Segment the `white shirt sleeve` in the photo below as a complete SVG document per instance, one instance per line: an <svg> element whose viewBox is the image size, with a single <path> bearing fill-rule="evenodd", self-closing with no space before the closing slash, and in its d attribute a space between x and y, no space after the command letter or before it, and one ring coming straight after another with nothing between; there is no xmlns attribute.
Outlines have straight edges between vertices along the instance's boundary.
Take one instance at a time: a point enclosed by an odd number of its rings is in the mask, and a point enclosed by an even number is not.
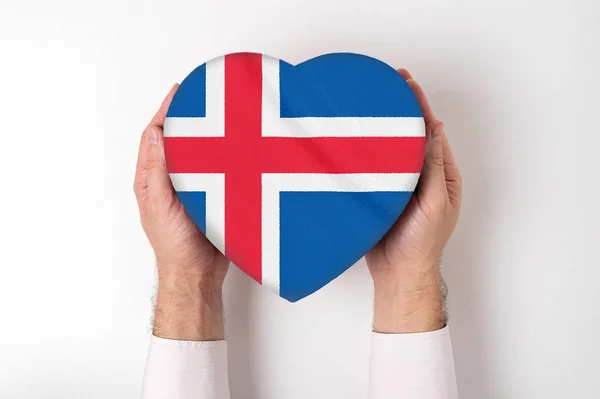
<svg viewBox="0 0 600 399"><path fill-rule="evenodd" d="M164 339L152 336L146 363L142 393L142 399L230 399L227 364L227 346L226 341L183 341Z"/></svg>
<svg viewBox="0 0 600 399"><path fill-rule="evenodd" d="M372 333L369 395L369 399L458 399L452 350L448 327L437 331L412 334L388 334ZM230 395L227 368L227 346L225 341L181 341L164 339L153 336L149 348L144 378L142 399L229 399Z"/></svg>
<svg viewBox="0 0 600 399"><path fill-rule="evenodd" d="M445 328L431 332L407 334L390 334L372 333L370 374L369 399L457 399L458 397L454 364L449 329Z"/></svg>

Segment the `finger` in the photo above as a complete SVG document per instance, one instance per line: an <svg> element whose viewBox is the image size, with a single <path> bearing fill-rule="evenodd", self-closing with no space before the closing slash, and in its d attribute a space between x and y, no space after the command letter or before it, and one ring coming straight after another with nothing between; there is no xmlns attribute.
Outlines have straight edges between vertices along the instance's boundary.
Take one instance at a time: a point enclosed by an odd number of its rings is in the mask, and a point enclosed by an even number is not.
<svg viewBox="0 0 600 399"><path fill-rule="evenodd" d="M410 73L407 69L401 68L397 70L400 75L406 80L413 79L412 75Z"/></svg>
<svg viewBox="0 0 600 399"><path fill-rule="evenodd" d="M158 126L162 129L164 125L164 121L168 110L172 100L175 94L179 87L179 84L175 83L163 101L159 109L152 119L150 125Z"/></svg>
<svg viewBox="0 0 600 399"><path fill-rule="evenodd" d="M139 187L145 183L146 164L148 151L148 137L149 131L152 126L162 129L167 112L173 97L179 86L177 83L171 89L163 101L161 105L149 124L144 131L141 138L138 153L135 182L134 183L134 191L138 192L143 187Z"/></svg>
<svg viewBox="0 0 600 399"><path fill-rule="evenodd" d="M453 153L451 149L447 135L446 135L444 131L443 140L443 148L444 162L445 166L451 165L455 164L455 161Z"/></svg>
<svg viewBox="0 0 600 399"><path fill-rule="evenodd" d="M137 160L136 169L133 186L135 195L139 206L142 207L144 200L144 195L142 195L147 186L147 173L146 168L147 150L148 150L147 146L148 126L143 132L138 151L138 156Z"/></svg>
<svg viewBox="0 0 600 399"><path fill-rule="evenodd" d="M444 168L443 145L443 123L439 121L435 121L429 125L427 135L426 154L420 181L420 189L426 196L430 191L437 195L443 190L445 193L445 179Z"/></svg>
<svg viewBox="0 0 600 399"><path fill-rule="evenodd" d="M409 79L407 82L413 91L419 103L424 117L424 121L426 125L436 120L435 116L429 103L423 90L419 84L413 79Z"/></svg>
<svg viewBox="0 0 600 399"><path fill-rule="evenodd" d="M460 179L460 173L457 165L451 148L449 142L448 138L444 131L442 138L443 159L444 163L444 168L446 181L455 181Z"/></svg>
<svg viewBox="0 0 600 399"><path fill-rule="evenodd" d="M153 203L162 203L162 201L170 199L171 195L174 195L174 190L167 169L164 153L164 147L163 132L160 127L152 125L147 130L147 151L145 167L147 175L147 184L148 200Z"/></svg>
<svg viewBox="0 0 600 399"><path fill-rule="evenodd" d="M459 169L456 163L446 134L444 134L442 140L445 177L449 198L453 203L455 205L459 205L462 197L462 177Z"/></svg>
<svg viewBox="0 0 600 399"><path fill-rule="evenodd" d="M140 173L145 167L147 151L147 145L146 147L149 125L143 132L140 141L138 152L137 165L136 169L136 173Z"/></svg>

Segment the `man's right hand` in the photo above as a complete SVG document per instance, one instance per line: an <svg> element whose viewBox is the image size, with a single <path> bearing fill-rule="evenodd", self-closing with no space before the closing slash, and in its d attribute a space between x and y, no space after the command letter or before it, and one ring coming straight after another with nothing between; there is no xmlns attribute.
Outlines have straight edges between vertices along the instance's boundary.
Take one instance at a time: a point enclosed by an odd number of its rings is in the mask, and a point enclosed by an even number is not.
<svg viewBox="0 0 600 399"><path fill-rule="evenodd" d="M223 320L222 285L229 266L229 261L202 233L187 214L175 192L168 173L165 161L163 139L163 127L167 110L179 85L175 85L165 99L160 108L143 133L139 150L134 189L138 203L143 228L155 252L158 270L158 292L154 323L154 333L157 337L184 340L214 340L223 339Z"/></svg>

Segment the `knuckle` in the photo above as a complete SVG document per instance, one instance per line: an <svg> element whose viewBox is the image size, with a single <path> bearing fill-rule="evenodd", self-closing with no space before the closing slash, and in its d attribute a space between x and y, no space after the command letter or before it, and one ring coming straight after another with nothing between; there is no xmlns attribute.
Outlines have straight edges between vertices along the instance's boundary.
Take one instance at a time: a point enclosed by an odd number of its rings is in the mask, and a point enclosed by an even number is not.
<svg viewBox="0 0 600 399"><path fill-rule="evenodd" d="M462 195L462 191L458 182L454 181L455 182L449 182L447 183L448 191L448 196L450 203L455 204L459 204L461 201Z"/></svg>
<svg viewBox="0 0 600 399"><path fill-rule="evenodd" d="M132 186L133 190L137 195L140 190L141 190L141 184L142 186L141 179L137 175L134 179Z"/></svg>
<svg viewBox="0 0 600 399"><path fill-rule="evenodd" d="M463 182L463 178L458 168L454 167L452 167L449 171L449 176L452 178L450 179L458 188L462 188Z"/></svg>
<svg viewBox="0 0 600 399"><path fill-rule="evenodd" d="M442 157L433 156L429 156L427 160L427 164L428 164L430 168L434 168L436 169L443 168L444 166Z"/></svg>
<svg viewBox="0 0 600 399"><path fill-rule="evenodd" d="M433 154L431 157L431 163L438 167L443 167L443 158L441 154Z"/></svg>
<svg viewBox="0 0 600 399"><path fill-rule="evenodd" d="M136 165L136 177L140 177L141 176L145 173L146 165L143 163L138 163L138 165Z"/></svg>
<svg viewBox="0 0 600 399"><path fill-rule="evenodd" d="M427 217L431 219L436 219L439 215L443 215L446 212L447 202L444 197L445 196L439 195L434 195L433 198L426 200L422 202L422 208Z"/></svg>
<svg viewBox="0 0 600 399"><path fill-rule="evenodd" d="M136 197L140 198L142 193L143 192L145 187L144 180L141 175L137 175L134 179L133 186L133 190L136 196Z"/></svg>
<svg viewBox="0 0 600 399"><path fill-rule="evenodd" d="M437 167L443 167L444 165L444 161L443 154L441 150L441 148L434 148L433 146L429 148L429 150L427 154L427 159L429 163Z"/></svg>
<svg viewBox="0 0 600 399"><path fill-rule="evenodd" d="M153 213L159 217L169 217L176 210L176 206L178 202L176 196L169 192L161 192L153 194L149 200Z"/></svg>
<svg viewBox="0 0 600 399"><path fill-rule="evenodd" d="M159 165L159 164L156 160L152 159L148 159L146 162L146 169L150 171L155 170Z"/></svg>

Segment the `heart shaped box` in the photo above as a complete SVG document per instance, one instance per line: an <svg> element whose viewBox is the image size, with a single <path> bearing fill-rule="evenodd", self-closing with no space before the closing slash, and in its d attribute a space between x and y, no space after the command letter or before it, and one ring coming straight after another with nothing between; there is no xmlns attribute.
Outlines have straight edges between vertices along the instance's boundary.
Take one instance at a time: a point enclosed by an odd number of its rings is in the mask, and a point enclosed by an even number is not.
<svg viewBox="0 0 600 399"><path fill-rule="evenodd" d="M196 68L182 83L171 103L164 125L166 162L173 185L188 215L215 246L248 275L290 302L294 302L318 290L355 263L379 241L395 222L407 204L416 186L424 159L425 127L419 103L406 81L391 66L373 58L353 53L338 53L319 56L295 66L266 55L250 53L235 53L216 58Z"/></svg>

